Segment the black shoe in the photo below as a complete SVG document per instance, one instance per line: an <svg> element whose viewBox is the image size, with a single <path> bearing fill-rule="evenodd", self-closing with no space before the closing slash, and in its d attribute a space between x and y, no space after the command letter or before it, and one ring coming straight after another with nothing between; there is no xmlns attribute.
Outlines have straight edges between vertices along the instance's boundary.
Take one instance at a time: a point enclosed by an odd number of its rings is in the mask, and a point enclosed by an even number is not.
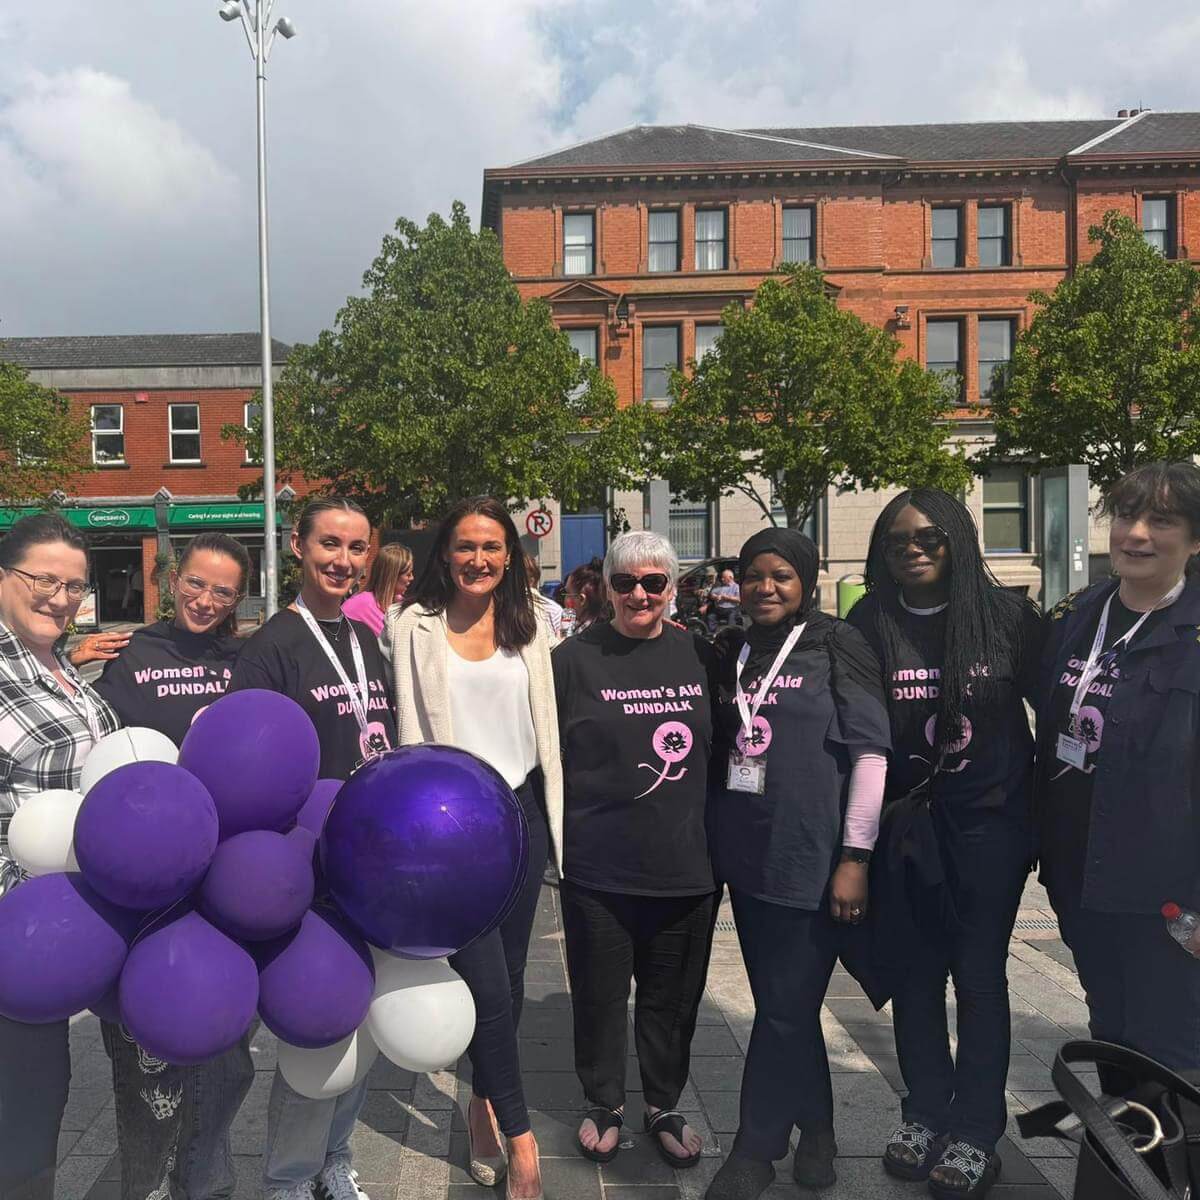
<svg viewBox="0 0 1200 1200"><path fill-rule="evenodd" d="M833 1161L839 1153L832 1128L820 1130L801 1132L793 1160L793 1177L797 1184L811 1188L823 1188L833 1186L837 1179Z"/></svg>
<svg viewBox="0 0 1200 1200"><path fill-rule="evenodd" d="M999 1155L994 1151L989 1154L961 1139L954 1139L946 1145L939 1160L934 1164L927 1185L929 1192L939 1200L981 1200L1000 1176L1001 1162Z"/></svg>
<svg viewBox="0 0 1200 1200"><path fill-rule="evenodd" d="M887 1172L897 1178L907 1181L921 1181L927 1179L931 1168L938 1163L945 1145L945 1137L919 1122L911 1121L903 1123L891 1133L882 1157L883 1166Z"/></svg>
<svg viewBox="0 0 1200 1200"><path fill-rule="evenodd" d="M734 1150L722 1165L712 1180L705 1194L705 1200L756 1200L775 1181L776 1173L772 1163L748 1157Z"/></svg>

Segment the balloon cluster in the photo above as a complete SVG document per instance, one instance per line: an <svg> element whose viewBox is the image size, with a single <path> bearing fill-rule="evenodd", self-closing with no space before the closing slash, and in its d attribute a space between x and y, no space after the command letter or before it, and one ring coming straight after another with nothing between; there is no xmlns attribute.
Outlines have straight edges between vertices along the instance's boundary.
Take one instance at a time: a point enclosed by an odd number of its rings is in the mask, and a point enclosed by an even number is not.
<svg viewBox="0 0 1200 1200"><path fill-rule="evenodd" d="M11 820L8 851L31 878L0 898L0 1015L26 1023L54 1022L89 1008L108 1020L119 1020L146 1051L173 1064L198 1064L237 1044L257 1014L279 1039L279 1068L293 1089L312 1098L334 1097L361 1082L379 1052L413 1072L439 1069L462 1054L475 1028L474 1001L445 958L492 930L507 914L528 869L528 830L519 803L498 772L465 751L433 744L391 751L362 765L346 782L317 779L320 749L311 721L297 703L272 691L249 690L226 695L198 715L178 751L168 738L150 729L123 729L99 741L85 762L80 792L46 791L23 802Z"/></svg>

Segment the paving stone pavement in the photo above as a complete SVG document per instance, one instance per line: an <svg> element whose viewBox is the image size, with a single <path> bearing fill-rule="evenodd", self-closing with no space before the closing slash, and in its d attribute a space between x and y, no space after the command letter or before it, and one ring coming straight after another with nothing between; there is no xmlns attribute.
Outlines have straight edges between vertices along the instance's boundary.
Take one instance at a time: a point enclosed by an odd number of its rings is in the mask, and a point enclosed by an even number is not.
<svg viewBox="0 0 1200 1200"><path fill-rule="evenodd" d="M629 1059L627 1121L621 1152L611 1165L596 1166L577 1155L574 1140L583 1100L572 1066L570 1009L555 888L544 887L531 945L521 1043L525 1080L548 1200L699 1200L733 1141L743 1058L753 1019L753 1007L728 904L722 908L692 1056L691 1077L679 1105L706 1140L705 1156L695 1170L674 1171L661 1161L640 1131L643 1109L636 1060ZM371 1091L353 1140L355 1164L371 1200L478 1200L483 1193L467 1174L467 1139L462 1114L469 1092L469 1069L464 1058L457 1070L419 1078L380 1059L370 1075ZM828 991L823 1017L833 1078L840 1154L837 1186L817 1193L791 1184L788 1164L784 1162L766 1200L864 1200L924 1196L924 1188L891 1180L877 1161L883 1141L897 1119L900 1082L888 1008L876 1014L852 979L839 968ZM1008 1084L1009 1116L1054 1097L1049 1070L1057 1047L1067 1037L1087 1036L1084 997L1040 886L1029 883L1008 960L1014 1041ZM88 1016L72 1024L73 1081L61 1141L57 1200L121 1200L109 1069L95 1018ZM1075 1164L1069 1147L1047 1139L1019 1143L1012 1124L1001 1148L1004 1175L992 1194L995 1200L1050 1200L1070 1196ZM264 1028L254 1042L257 1078L232 1134L239 1178L233 1200L257 1200L275 1041Z"/></svg>

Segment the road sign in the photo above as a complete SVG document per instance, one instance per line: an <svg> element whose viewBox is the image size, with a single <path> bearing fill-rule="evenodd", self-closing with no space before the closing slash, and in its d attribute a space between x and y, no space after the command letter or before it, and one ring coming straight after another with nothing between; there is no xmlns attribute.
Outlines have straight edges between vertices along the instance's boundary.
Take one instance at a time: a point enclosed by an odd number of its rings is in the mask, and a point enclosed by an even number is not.
<svg viewBox="0 0 1200 1200"><path fill-rule="evenodd" d="M552 515L548 511L542 510L534 510L527 515L525 523L528 533L535 538L544 538L550 534L554 524Z"/></svg>

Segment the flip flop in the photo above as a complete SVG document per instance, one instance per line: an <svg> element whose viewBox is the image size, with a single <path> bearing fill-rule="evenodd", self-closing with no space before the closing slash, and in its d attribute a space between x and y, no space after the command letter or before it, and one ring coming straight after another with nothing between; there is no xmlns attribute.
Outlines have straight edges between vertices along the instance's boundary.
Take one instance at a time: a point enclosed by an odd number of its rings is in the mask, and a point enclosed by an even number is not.
<svg viewBox="0 0 1200 1200"><path fill-rule="evenodd" d="M702 1154L702 1149L689 1156L677 1156L668 1150L657 1135L663 1133L671 1135L682 1146L684 1130L687 1124L686 1118L676 1110L663 1109L651 1116L648 1111L644 1117L645 1132L653 1137L654 1143L660 1155L668 1164L677 1169L688 1169L696 1166Z"/></svg>
<svg viewBox="0 0 1200 1200"><path fill-rule="evenodd" d="M621 1111L603 1106L597 1106L588 1110L583 1119L592 1121L597 1130L598 1136L597 1147L609 1130L615 1128L619 1129L623 1124L623 1115ZM580 1152L585 1158L598 1163L609 1163L615 1158L620 1148L619 1136L617 1142L610 1150L588 1149L577 1139L577 1146Z"/></svg>

